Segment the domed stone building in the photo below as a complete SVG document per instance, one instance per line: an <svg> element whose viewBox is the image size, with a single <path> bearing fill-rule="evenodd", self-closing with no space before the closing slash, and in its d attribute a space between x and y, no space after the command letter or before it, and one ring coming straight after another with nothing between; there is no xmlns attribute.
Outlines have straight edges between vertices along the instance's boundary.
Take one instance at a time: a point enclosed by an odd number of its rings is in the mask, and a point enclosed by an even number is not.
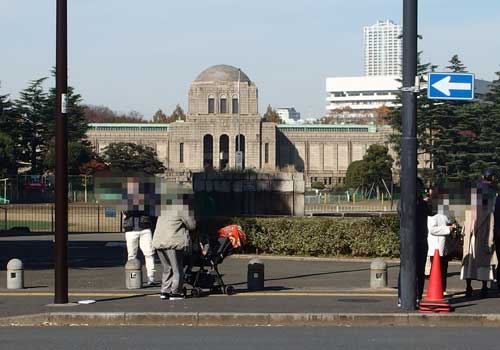
<svg viewBox="0 0 500 350"><path fill-rule="evenodd" d="M348 165L353 161L361 159L371 144L385 144L391 129L372 125L278 125L274 123L264 122L258 112L258 90L247 74L237 68L226 65L216 65L205 70L191 83L189 91L188 114L185 122L179 121L169 124L91 124L88 136L98 152L113 142L136 142L153 147L157 152L159 158L171 172L199 171L207 168L218 169L234 169L238 167L266 172L286 171L291 172L304 172L307 184L318 180L330 185L343 181Z"/></svg>

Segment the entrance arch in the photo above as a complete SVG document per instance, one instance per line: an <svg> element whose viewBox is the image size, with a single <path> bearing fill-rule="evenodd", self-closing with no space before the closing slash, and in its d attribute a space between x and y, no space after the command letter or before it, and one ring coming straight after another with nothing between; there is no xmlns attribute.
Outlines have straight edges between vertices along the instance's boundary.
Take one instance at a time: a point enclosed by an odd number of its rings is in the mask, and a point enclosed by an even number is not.
<svg viewBox="0 0 500 350"><path fill-rule="evenodd" d="M213 136L209 134L206 134L203 138L203 168L206 169L212 169L213 167Z"/></svg>
<svg viewBox="0 0 500 350"><path fill-rule="evenodd" d="M220 136L219 141L219 169L222 170L226 169L228 167L229 159L229 136L225 134L224 134Z"/></svg>

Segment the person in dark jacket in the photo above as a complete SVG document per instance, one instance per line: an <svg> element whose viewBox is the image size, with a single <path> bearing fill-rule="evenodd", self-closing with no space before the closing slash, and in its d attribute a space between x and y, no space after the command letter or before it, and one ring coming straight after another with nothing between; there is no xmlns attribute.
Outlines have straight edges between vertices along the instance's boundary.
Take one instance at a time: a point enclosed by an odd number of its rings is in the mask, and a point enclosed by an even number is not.
<svg viewBox="0 0 500 350"><path fill-rule="evenodd" d="M144 203L145 194L138 191L134 191L133 187L139 184L133 178L129 178L127 183L129 196L131 200L130 207L133 209L122 212L123 224L126 239L128 260L135 259L139 248L140 248L145 258L145 262L148 280L147 285L155 285L155 274L154 251L152 244L152 240L157 218L149 213L148 207L143 204L144 210L139 210L140 203Z"/></svg>

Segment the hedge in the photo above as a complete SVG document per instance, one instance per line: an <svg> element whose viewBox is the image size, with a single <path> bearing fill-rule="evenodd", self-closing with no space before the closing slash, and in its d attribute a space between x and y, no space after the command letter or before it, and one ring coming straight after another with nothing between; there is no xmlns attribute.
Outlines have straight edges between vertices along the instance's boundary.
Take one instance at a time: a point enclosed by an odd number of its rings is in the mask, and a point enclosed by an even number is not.
<svg viewBox="0 0 500 350"><path fill-rule="evenodd" d="M291 217L283 218L233 218L232 222L241 225L247 236L247 242L244 251L248 253L257 253L281 255L316 256L386 257L399 257L399 218L395 216L385 216L387 217L357 218Z"/></svg>

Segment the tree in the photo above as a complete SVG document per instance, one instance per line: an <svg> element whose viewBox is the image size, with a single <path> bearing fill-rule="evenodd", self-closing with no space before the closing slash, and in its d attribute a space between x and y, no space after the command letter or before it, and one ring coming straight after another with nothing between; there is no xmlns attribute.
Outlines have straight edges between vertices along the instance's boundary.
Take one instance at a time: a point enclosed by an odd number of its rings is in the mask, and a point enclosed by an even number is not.
<svg viewBox="0 0 500 350"><path fill-rule="evenodd" d="M491 83L490 87L490 91L487 94L485 98L486 101L490 102L496 106L496 108L500 108L500 71L498 71L494 74L498 77Z"/></svg>
<svg viewBox="0 0 500 350"><path fill-rule="evenodd" d="M156 123L167 123L167 117L161 109L159 109L153 116L153 122Z"/></svg>
<svg viewBox="0 0 500 350"><path fill-rule="evenodd" d="M354 189L359 188L363 188L367 185L366 178L367 169L366 168L366 162L363 160L359 160L351 163L348 168L346 174L346 178L345 182L347 187Z"/></svg>
<svg viewBox="0 0 500 350"><path fill-rule="evenodd" d="M4 133L0 132L0 178L4 178L15 173L16 169L16 159L14 155L14 143L10 137Z"/></svg>
<svg viewBox="0 0 500 350"><path fill-rule="evenodd" d="M82 140L78 141L72 141L68 142L68 175L78 175L82 174L80 169L82 165L87 164L92 160L96 159L96 154L95 154L89 141L87 140ZM55 146L53 142L52 142L45 160L45 166L47 170L55 171Z"/></svg>
<svg viewBox="0 0 500 350"><path fill-rule="evenodd" d="M263 117L263 121L267 122L282 123L282 121L280 117L277 113L272 107L271 105L268 105L266 112Z"/></svg>
<svg viewBox="0 0 500 350"><path fill-rule="evenodd" d="M111 110L110 108L104 106L84 105L83 110L85 118L88 123L147 123L148 121L144 120L141 114L137 112L132 111L127 114L119 114Z"/></svg>
<svg viewBox="0 0 500 350"><path fill-rule="evenodd" d="M456 72L458 73L462 72L466 72L467 70L466 66L462 63L457 54L456 54L452 56L453 57L449 60L449 64L451 65L446 66L447 69L452 72Z"/></svg>
<svg viewBox="0 0 500 350"><path fill-rule="evenodd" d="M104 161L112 171L116 171L121 173L134 172L144 172L152 175L161 173L165 171L165 168L162 163L158 160L156 151L152 148L147 146L130 143L121 143L112 143L104 150L103 157Z"/></svg>
<svg viewBox="0 0 500 350"><path fill-rule="evenodd" d="M378 186L382 185L382 181L388 184L392 182L392 167L394 162L393 158L389 155L388 150L386 146L375 144L369 146L366 154L364 155L363 160L365 164L365 168L366 172L365 176L367 184L372 184L374 183Z"/></svg>
<svg viewBox="0 0 500 350"><path fill-rule="evenodd" d="M185 121L186 120L186 116L183 110L179 104L177 104L176 107L170 116L166 119L166 123L172 123L176 121L181 120Z"/></svg>
<svg viewBox="0 0 500 350"><path fill-rule="evenodd" d="M82 99L81 95L75 92L74 88L70 86L67 91L67 113L66 118L68 118L67 129L68 143L77 143L87 138L88 123L85 117L85 108L82 104ZM48 125L51 131L50 134L51 138L55 137L55 112L56 90L55 88L50 88L47 101Z"/></svg>
<svg viewBox="0 0 500 350"><path fill-rule="evenodd" d="M20 92L20 97L15 102L15 111L17 119L16 121L17 127L13 136L19 145L21 152L19 160L28 161L31 165L31 173L39 173L43 172L43 165L44 157L47 151L48 141L54 133L54 129L50 127L52 120L49 120L47 107L48 103L48 97L42 85L47 78L41 78L30 82L30 84L27 88Z"/></svg>

